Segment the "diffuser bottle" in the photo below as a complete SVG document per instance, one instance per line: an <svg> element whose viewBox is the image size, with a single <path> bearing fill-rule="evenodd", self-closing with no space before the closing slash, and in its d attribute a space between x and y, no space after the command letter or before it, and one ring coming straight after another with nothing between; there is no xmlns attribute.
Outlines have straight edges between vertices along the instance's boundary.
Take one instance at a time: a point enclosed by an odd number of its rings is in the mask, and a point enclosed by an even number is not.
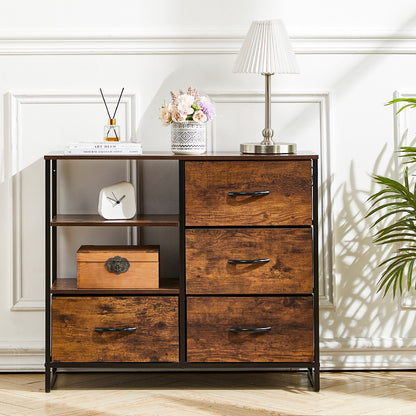
<svg viewBox="0 0 416 416"><path fill-rule="evenodd" d="M116 119L111 117L108 121L108 125L104 125L104 140L113 142L116 141L120 141L120 126L116 124Z"/></svg>

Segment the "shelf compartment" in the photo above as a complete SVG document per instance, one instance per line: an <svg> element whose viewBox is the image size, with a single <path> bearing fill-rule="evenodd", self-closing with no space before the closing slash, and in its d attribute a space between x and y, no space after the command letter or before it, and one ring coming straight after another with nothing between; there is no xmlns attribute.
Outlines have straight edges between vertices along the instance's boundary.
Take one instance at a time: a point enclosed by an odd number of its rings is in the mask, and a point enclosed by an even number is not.
<svg viewBox="0 0 416 416"><path fill-rule="evenodd" d="M77 278L58 278L51 288L51 294L56 295L121 295L179 295L179 280L175 278L164 278L160 279L160 287L152 289L81 289L77 288Z"/></svg>
<svg viewBox="0 0 416 416"><path fill-rule="evenodd" d="M53 217L52 221L50 223L51 226L136 226L140 227L147 226L174 227L179 227L179 215L168 215L146 214L137 215L131 219L109 220L103 218L97 214L61 214Z"/></svg>

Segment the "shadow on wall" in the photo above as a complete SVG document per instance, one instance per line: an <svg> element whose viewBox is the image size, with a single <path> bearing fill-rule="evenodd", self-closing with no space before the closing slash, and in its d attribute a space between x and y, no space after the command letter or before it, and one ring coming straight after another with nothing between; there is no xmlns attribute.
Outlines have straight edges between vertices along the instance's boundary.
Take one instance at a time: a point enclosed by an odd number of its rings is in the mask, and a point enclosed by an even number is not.
<svg viewBox="0 0 416 416"><path fill-rule="evenodd" d="M377 284L382 272L378 265L393 254L394 247L376 245L372 242L375 230L371 228L377 217L366 218L370 205L367 201L368 197L379 190L377 185L369 178L371 185L369 192L359 189L356 184L355 167L352 161L350 168L349 181L341 186L334 195L334 199L342 202L343 209L335 221L336 239L337 278L336 289L337 326L334 330L334 338L340 342L342 346L353 349L384 348L401 348L394 344L394 339L405 338L411 328L416 325L416 314L406 314L400 313L400 296L393 298L390 292L383 298L382 292L377 293ZM393 154L382 165L388 167L382 175L400 180L402 176L396 166L398 154ZM385 156L387 144L375 161L373 172L378 172ZM402 358L396 353L384 357L392 367ZM324 311L324 321L326 326L331 327L330 314ZM406 142L407 130L398 145L402 146ZM370 367L378 363L374 361L366 363ZM368 360L378 360L378 356ZM415 144L415 139L411 145Z"/></svg>
<svg viewBox="0 0 416 416"><path fill-rule="evenodd" d="M170 151L170 127L163 126L159 118L159 109L163 103L170 100L170 90L177 92L180 88L186 90L189 86L197 86L212 82L216 77L202 66L195 75L195 69L182 63L181 57L177 57L179 64L177 69L164 79L142 116L136 133L136 137L144 138L143 146L145 150ZM139 200L140 212L158 214L179 214L179 166L177 161L140 161L138 168ZM162 263L161 268L161 275L168 277L177 277L179 272L179 264L178 229L155 227L141 228L140 239L142 244L156 244L160 245Z"/></svg>

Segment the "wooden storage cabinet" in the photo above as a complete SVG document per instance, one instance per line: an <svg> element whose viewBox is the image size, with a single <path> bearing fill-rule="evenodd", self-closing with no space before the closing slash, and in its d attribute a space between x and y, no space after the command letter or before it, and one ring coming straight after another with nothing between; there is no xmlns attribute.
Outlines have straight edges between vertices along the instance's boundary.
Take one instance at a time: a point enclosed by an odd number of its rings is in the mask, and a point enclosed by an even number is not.
<svg viewBox="0 0 416 416"><path fill-rule="evenodd" d="M137 156L68 156L56 154L45 155L45 229L46 309L45 390L49 392L58 368L71 367L133 368L145 371L164 369L230 371L294 368L306 369L315 390L319 390L319 339L317 205L317 156L312 154L280 155L241 155L237 153L215 153L193 156L147 153ZM137 227L152 226L177 227L180 258L179 279L160 279L159 288L96 288L77 287L77 279L60 279L57 272L57 228L69 226L124 226ZM63 160L177 160L179 169L179 215L139 214L128 220L105 220L97 215L60 214L57 210L58 161Z"/></svg>

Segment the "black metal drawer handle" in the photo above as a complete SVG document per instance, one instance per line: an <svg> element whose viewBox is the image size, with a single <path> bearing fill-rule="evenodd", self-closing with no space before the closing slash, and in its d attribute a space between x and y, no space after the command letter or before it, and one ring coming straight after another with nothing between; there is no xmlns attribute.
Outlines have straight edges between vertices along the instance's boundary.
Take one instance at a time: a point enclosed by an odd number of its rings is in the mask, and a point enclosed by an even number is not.
<svg viewBox="0 0 416 416"><path fill-rule="evenodd" d="M270 191L253 191L251 192L228 192L228 196L257 196L266 195L270 194Z"/></svg>
<svg viewBox="0 0 416 416"><path fill-rule="evenodd" d="M107 327L102 328L98 327L94 329L94 331L99 332L132 332L136 330L136 327L129 327L117 328Z"/></svg>
<svg viewBox="0 0 416 416"><path fill-rule="evenodd" d="M263 259L244 260L234 259L229 259L228 262L230 264L262 264L267 263L271 260L267 258L265 258Z"/></svg>
<svg viewBox="0 0 416 416"><path fill-rule="evenodd" d="M242 328L238 327L232 328L229 329L229 332L266 332L271 330L271 327L269 326L265 327L249 328Z"/></svg>

